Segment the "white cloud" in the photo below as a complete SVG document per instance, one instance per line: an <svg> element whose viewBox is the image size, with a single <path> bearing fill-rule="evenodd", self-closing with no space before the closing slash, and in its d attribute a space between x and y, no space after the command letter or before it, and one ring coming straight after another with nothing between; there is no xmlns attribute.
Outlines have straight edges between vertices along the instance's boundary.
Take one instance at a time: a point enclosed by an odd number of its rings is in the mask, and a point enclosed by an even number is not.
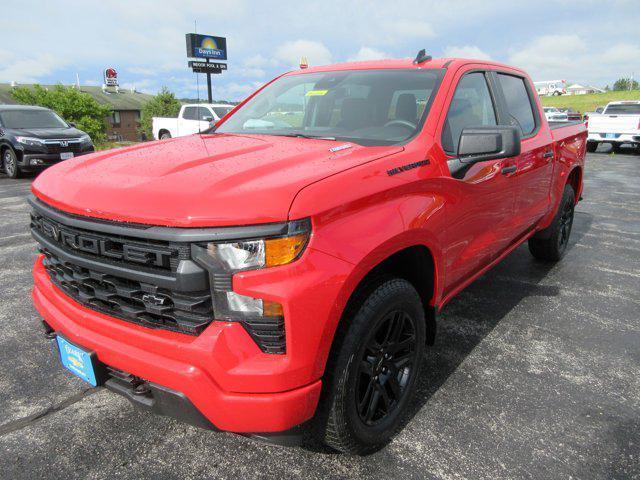
<svg viewBox="0 0 640 480"><path fill-rule="evenodd" d="M528 71L535 80L563 79L573 82L601 85L611 82L618 78L628 76L633 72L640 72L640 45L623 42L615 44L606 45L599 48L575 34L569 35L550 35L538 37L526 46L512 53L509 58L509 62Z"/></svg>
<svg viewBox="0 0 640 480"><path fill-rule="evenodd" d="M356 54L348 59L348 61L364 61L384 59L391 58L388 54L379 50L369 47L362 47Z"/></svg>
<svg viewBox="0 0 640 480"><path fill-rule="evenodd" d="M402 19L394 21L391 21L386 24L385 29L387 33L395 36L398 38L431 38L436 36L435 32L430 23L421 20Z"/></svg>
<svg viewBox="0 0 640 480"><path fill-rule="evenodd" d="M454 58L463 58L472 59L487 60L491 60L490 55L481 50L479 47L471 45L465 45L463 46L449 46L444 49L443 57Z"/></svg>
<svg viewBox="0 0 640 480"><path fill-rule="evenodd" d="M270 67L276 66L278 62L275 58L268 58L260 54L256 54L249 57L244 61L244 65L253 67L257 68Z"/></svg>
<svg viewBox="0 0 640 480"><path fill-rule="evenodd" d="M5 82L15 81L19 83L30 83L37 82L39 78L50 74L58 69L65 68L68 63L49 53L38 54L30 58L21 57L10 52L6 51L0 51L0 62L4 66L0 71L0 81Z"/></svg>
<svg viewBox="0 0 640 480"><path fill-rule="evenodd" d="M295 40L297 41L288 42L279 46L276 50L276 57L290 67L298 66L302 55L308 59L310 66L314 66L328 64L332 62L332 57L331 53L323 43L315 41L305 40Z"/></svg>

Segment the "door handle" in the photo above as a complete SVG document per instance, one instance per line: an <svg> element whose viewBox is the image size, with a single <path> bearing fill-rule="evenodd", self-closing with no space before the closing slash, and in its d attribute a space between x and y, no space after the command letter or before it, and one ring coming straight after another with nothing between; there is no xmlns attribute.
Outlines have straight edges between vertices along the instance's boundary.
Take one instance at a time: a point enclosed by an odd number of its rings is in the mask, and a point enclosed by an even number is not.
<svg viewBox="0 0 640 480"><path fill-rule="evenodd" d="M510 166L504 167L501 169L501 173L504 175L505 175L516 172L517 171L517 167L516 165L512 165Z"/></svg>
<svg viewBox="0 0 640 480"><path fill-rule="evenodd" d="M543 158L552 158L554 157L554 153L551 149L550 151L548 151L543 154Z"/></svg>

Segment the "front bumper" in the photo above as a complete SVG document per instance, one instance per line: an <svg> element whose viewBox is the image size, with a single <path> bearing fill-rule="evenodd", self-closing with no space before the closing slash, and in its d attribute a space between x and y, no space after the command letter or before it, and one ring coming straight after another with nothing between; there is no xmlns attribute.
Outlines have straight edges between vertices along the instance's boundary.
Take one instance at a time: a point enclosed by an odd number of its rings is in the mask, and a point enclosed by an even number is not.
<svg viewBox="0 0 640 480"><path fill-rule="evenodd" d="M26 171L39 170L53 165L62 161L59 153L38 153L26 152L21 155L18 161L21 170ZM81 152L74 153L74 157L80 156L94 152L93 146L91 148Z"/></svg>
<svg viewBox="0 0 640 480"><path fill-rule="evenodd" d="M272 375L275 386L287 360L281 356L263 355L241 325L227 322L214 322L198 337L167 331L150 329L115 319L85 308L72 300L51 283L40 256L34 267L34 286L32 295L35 306L46 322L54 331L63 333L69 340L96 353L100 361L106 365L131 374L184 395L205 418L217 429L241 433L283 432L310 419L315 412L321 389L321 380L316 380L300 387L278 392L260 392L264 387L265 379ZM230 391L229 387L238 386L239 380L243 382L243 387L251 389L252 383L257 393Z"/></svg>

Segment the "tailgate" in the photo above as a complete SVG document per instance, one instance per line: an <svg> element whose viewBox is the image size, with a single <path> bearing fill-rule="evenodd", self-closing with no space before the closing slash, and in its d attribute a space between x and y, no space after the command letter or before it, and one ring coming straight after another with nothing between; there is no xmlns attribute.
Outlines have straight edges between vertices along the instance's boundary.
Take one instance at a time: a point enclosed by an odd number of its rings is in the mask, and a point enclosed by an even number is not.
<svg viewBox="0 0 640 480"><path fill-rule="evenodd" d="M639 129L640 115L601 115L596 117L589 117L589 131L595 133L637 133Z"/></svg>

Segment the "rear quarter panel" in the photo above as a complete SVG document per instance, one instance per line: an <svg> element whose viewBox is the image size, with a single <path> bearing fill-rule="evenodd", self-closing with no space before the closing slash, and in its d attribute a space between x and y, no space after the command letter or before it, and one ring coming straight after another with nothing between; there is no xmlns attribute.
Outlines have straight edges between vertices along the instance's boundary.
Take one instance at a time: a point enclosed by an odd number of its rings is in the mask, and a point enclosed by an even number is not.
<svg viewBox="0 0 640 480"><path fill-rule="evenodd" d="M549 212L539 224L539 229L544 229L550 225L556 212L566 184L571 175L577 175L577 180L574 186L577 201L581 198L583 187L583 174L586 149L587 130L583 123L577 123L552 129L551 134L553 140L554 158L554 169L550 194L551 198L550 203L551 207Z"/></svg>

